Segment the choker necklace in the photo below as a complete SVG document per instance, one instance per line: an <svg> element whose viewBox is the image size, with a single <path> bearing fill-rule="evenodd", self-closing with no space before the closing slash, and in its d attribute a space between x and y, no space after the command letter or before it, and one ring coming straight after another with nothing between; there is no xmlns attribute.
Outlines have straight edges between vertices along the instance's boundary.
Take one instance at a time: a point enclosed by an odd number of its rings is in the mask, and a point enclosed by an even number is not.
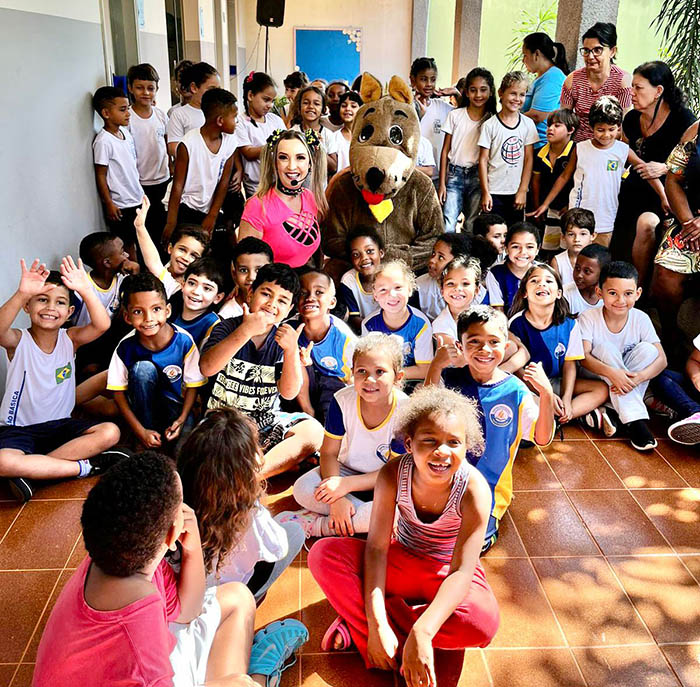
<svg viewBox="0 0 700 687"><path fill-rule="evenodd" d="M299 183L298 187L293 188L289 188L284 185L278 177L276 187L278 191L285 195L294 197L298 196L302 193L303 189L303 181Z"/></svg>

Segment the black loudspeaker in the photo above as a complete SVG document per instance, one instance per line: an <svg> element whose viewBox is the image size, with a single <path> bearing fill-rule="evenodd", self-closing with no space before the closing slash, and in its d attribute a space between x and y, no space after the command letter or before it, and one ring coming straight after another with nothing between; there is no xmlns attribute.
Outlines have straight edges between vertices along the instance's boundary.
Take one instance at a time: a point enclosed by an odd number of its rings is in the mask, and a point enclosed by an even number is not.
<svg viewBox="0 0 700 687"><path fill-rule="evenodd" d="M282 27L284 19L285 0L257 0L257 13L256 17L258 25L270 27Z"/></svg>

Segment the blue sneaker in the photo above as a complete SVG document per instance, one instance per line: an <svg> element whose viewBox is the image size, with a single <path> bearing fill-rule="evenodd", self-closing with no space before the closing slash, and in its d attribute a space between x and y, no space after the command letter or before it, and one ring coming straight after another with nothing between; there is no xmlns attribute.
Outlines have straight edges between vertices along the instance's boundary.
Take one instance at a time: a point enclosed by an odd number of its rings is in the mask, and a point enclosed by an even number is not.
<svg viewBox="0 0 700 687"><path fill-rule="evenodd" d="M292 619L273 622L255 634L252 647L248 671L249 675L259 674L266 676L266 687L278 687L282 672L296 662L296 658L288 663L288 659L309 639L308 629L299 621Z"/></svg>

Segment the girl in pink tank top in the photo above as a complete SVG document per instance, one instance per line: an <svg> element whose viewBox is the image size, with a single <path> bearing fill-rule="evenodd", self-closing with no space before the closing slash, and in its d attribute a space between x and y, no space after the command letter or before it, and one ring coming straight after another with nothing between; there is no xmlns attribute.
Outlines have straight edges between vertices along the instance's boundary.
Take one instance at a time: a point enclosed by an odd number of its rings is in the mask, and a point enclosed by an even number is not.
<svg viewBox="0 0 700 687"><path fill-rule="evenodd" d="M400 670L409 687L435 685L434 648L453 649L488 646L498 627L498 606L478 560L491 508L491 493L483 476L467 462L467 454L479 455L483 449L483 435L475 404L456 392L432 386L417 390L401 410L396 434L403 437L407 454L381 468L377 481L367 542L351 538L335 538L317 541L308 555L309 568L339 616L326 633L322 649L344 649L354 642L369 668Z"/></svg>

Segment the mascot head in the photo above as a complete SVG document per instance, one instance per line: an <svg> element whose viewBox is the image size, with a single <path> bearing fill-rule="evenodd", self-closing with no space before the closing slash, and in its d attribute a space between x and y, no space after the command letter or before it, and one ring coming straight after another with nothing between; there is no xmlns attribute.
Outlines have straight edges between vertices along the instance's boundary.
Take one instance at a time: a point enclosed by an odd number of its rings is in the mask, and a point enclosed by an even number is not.
<svg viewBox="0 0 700 687"><path fill-rule="evenodd" d="M358 111L354 120L349 154L352 177L354 182L376 219L381 223L393 211L393 204L391 200L400 190L414 171L420 136L419 120L412 104L412 94L408 85L396 75L392 77L388 87L388 95L382 96L382 84L368 73L363 73L360 91L364 104Z"/></svg>

